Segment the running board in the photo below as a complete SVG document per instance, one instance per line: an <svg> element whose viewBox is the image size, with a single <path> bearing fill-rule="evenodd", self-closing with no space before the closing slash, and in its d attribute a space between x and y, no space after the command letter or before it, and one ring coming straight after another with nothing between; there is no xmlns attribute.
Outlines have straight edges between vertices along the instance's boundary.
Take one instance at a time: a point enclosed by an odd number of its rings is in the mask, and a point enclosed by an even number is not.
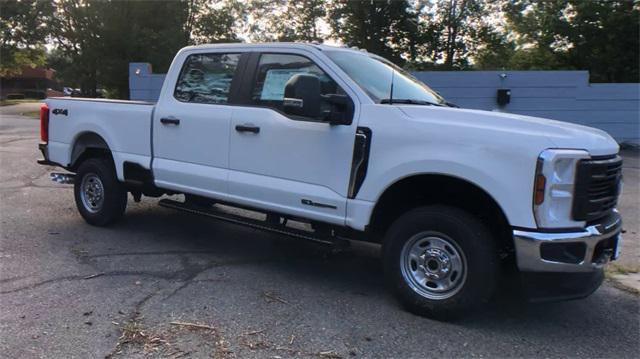
<svg viewBox="0 0 640 359"><path fill-rule="evenodd" d="M204 208L204 207L190 205L185 203L168 199L163 199L158 202L160 206L177 210L183 211L208 217L236 224L276 233L327 245L334 246L342 248L348 245L348 240L336 237L320 238L313 236L313 232L309 232L288 227L284 225L271 225L266 222L224 212L213 207Z"/></svg>

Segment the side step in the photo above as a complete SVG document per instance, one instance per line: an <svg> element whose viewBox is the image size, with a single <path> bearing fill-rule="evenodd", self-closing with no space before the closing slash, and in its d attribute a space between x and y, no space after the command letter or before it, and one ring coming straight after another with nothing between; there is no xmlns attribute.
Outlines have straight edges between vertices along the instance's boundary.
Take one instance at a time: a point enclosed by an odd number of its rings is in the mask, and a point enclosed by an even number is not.
<svg viewBox="0 0 640 359"><path fill-rule="evenodd" d="M163 199L158 202L160 206L200 215L241 225L285 235L327 245L343 248L349 245L348 240L336 237L330 237L322 238L314 236L314 232L306 231L293 228L281 224L277 225L273 225L263 221L229 213L218 209L212 206L208 207L195 206L182 202L167 199Z"/></svg>

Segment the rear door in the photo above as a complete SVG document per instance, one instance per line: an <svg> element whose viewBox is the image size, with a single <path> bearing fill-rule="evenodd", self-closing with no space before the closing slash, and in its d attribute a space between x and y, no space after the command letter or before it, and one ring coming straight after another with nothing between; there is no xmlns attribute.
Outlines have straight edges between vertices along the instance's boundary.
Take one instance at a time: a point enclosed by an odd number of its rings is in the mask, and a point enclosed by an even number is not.
<svg viewBox="0 0 640 359"><path fill-rule="evenodd" d="M248 62L246 73L250 78L244 80L241 97L245 103L234 108L231 122L229 176L229 196L236 202L329 223L344 224L347 198L357 122L353 117L350 125L332 125L315 118L305 118L287 115L283 110L284 85L295 74L312 74L320 79L322 96L347 95L352 104L354 96L346 93L338 77L322 66L318 58L306 51L283 50L279 52L255 53Z"/></svg>
<svg viewBox="0 0 640 359"><path fill-rule="evenodd" d="M205 53L193 53L186 56L179 74L164 81L174 84L173 88L165 88L156 108L153 118L153 167L156 185L165 188L212 197L224 197L227 190L229 134L231 116L233 108L230 104L243 62L241 52L210 51Z"/></svg>

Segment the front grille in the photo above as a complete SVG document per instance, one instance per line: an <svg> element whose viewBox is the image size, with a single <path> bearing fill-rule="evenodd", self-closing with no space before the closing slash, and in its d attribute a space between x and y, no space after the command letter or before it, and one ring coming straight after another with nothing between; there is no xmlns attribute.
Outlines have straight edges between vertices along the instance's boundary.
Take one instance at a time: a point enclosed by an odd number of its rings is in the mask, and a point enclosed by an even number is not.
<svg viewBox="0 0 640 359"><path fill-rule="evenodd" d="M603 158L597 158L581 161L577 164L573 207L572 212L573 219L579 221L592 221L608 215L616 205L619 192L622 175L622 158L616 155Z"/></svg>

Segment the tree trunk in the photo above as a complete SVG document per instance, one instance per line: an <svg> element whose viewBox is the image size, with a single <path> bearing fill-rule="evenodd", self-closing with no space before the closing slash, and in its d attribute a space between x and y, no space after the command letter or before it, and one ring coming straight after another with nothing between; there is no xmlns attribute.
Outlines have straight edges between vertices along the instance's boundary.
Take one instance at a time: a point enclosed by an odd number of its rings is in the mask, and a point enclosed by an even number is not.
<svg viewBox="0 0 640 359"><path fill-rule="evenodd" d="M445 51L445 64L446 69L452 69L454 52L453 51L455 38L454 40L454 25L456 14L456 0L450 0L448 9L447 14L447 37Z"/></svg>

